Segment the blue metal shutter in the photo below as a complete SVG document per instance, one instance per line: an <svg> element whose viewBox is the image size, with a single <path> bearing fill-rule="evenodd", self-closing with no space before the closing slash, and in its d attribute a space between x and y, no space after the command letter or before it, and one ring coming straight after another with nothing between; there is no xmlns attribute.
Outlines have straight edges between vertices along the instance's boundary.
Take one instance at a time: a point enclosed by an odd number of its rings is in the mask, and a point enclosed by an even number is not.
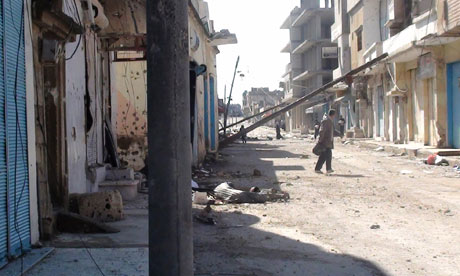
<svg viewBox="0 0 460 276"><path fill-rule="evenodd" d="M209 109L208 90L208 81L205 75L204 77L204 119L204 123L205 143L207 148L209 144Z"/></svg>
<svg viewBox="0 0 460 276"><path fill-rule="evenodd" d="M20 255L30 249L30 227L29 204L28 162L27 155L27 131L25 73L24 29L23 0L9 0L3 2L4 32L4 59L5 69L4 76L6 107L5 111L7 159L7 177L8 189L7 193L8 213L8 257L15 257Z"/></svg>
<svg viewBox="0 0 460 276"><path fill-rule="evenodd" d="M216 149L216 133L217 135L216 126L217 122L215 114L215 103L216 105L215 98L215 86L214 77L211 76L209 79L210 83L210 113L211 133L211 151L215 151Z"/></svg>
<svg viewBox="0 0 460 276"><path fill-rule="evenodd" d="M4 35L3 20L3 1L0 1L0 267L6 264L7 250L7 232L8 234L7 225L7 177L6 154L5 120L4 116L5 112L5 101L4 78L4 61L3 50L4 40L3 33Z"/></svg>

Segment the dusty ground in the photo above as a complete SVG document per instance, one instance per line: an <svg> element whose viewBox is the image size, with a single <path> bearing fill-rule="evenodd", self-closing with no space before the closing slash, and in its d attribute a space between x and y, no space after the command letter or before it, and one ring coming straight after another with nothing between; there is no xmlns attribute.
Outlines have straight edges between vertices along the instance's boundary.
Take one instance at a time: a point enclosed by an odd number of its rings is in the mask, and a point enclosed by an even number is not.
<svg viewBox="0 0 460 276"><path fill-rule="evenodd" d="M333 165L336 172L332 176L316 175L313 170L316 159L311 153L313 143L308 139L297 139L292 138L280 141L257 141L234 145L223 150L223 159L211 167L222 176L203 179L201 183L208 184L230 181L237 187L246 188L253 186L279 188L290 193L291 198L289 202L254 205L227 205L214 207L214 216L218 223L215 227L195 223L195 259L197 275L460 275L460 222L459 218L460 196L460 174L453 171L452 167L430 167L417 160L361 149L355 145L342 145L336 142ZM256 133L261 137L268 135L275 137L271 130L264 128ZM262 170L262 177L251 177L254 169Z"/></svg>
<svg viewBox="0 0 460 276"><path fill-rule="evenodd" d="M212 216L217 220L217 225L211 226L194 222L195 275L279 275L284 276L297 275L330 276L351 275L423 275L435 276L460 275L460 175L450 167L431 167L405 157L362 149L355 145L335 144L333 165L336 172L332 176L317 175L312 170L317 159L310 153L314 143L307 139L290 138L282 141L262 140L233 145L222 151L222 158L211 166L214 176L198 179L200 184L213 185L230 180L236 187L245 188L256 186L263 188L276 188L290 193L291 199L287 202L274 203L213 206ZM72 276L87 275L147 275L148 217L146 195L140 195L137 201L125 203L126 220L110 224L122 231L116 234L73 235L64 233L48 245L56 247L55 251L25 275L33 276L54 275ZM274 137L273 129L261 128L253 135ZM261 177L252 177L254 168L263 172ZM194 212L198 213L204 206L194 205Z"/></svg>

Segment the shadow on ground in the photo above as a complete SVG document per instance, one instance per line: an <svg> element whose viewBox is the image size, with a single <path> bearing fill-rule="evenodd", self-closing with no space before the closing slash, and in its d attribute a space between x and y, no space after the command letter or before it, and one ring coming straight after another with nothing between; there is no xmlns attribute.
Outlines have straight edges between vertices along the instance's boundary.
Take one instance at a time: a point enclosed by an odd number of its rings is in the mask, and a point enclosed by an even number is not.
<svg viewBox="0 0 460 276"><path fill-rule="evenodd" d="M299 233L284 233L287 235L296 237L296 239L286 238L281 227L281 233L275 233L261 230L256 228L261 218L243 213L231 210L224 212L213 212L218 224L214 226L204 225L194 221L195 275L259 275L263 276L274 275L313 275L317 276L330 275L388 275L375 264L367 260L353 256L332 251L326 246L319 246L319 242L307 234Z"/></svg>

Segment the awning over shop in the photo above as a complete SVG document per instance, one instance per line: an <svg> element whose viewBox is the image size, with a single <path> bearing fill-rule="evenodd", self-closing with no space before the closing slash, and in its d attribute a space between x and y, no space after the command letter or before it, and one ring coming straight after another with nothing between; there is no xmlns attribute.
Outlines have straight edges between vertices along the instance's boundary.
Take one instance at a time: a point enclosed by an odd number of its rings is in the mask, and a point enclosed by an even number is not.
<svg viewBox="0 0 460 276"><path fill-rule="evenodd" d="M109 23L107 27L101 30L99 34L100 37L109 39L110 43L109 50L118 51L144 51L146 48L146 35L147 31L146 20L146 0L109 0L101 1L104 11Z"/></svg>

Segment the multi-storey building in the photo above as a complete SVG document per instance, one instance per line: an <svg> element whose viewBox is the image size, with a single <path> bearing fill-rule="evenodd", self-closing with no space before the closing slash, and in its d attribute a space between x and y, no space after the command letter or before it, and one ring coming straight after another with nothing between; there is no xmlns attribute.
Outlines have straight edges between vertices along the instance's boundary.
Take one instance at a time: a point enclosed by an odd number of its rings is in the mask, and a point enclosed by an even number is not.
<svg viewBox="0 0 460 276"><path fill-rule="evenodd" d="M347 1L335 0L336 11L334 24L332 28L333 38L339 45L339 68L335 71L334 78L344 74L347 61L353 69L385 53L389 57L354 79L350 89L345 93L351 101L347 112L354 115L349 117L350 124L364 131L365 136L397 143L415 143L428 146L460 148L460 93L459 88L460 66L459 37L460 13L457 1L442 0L438 1L424 0L413 1L393 0L351 0ZM348 38L350 53L346 51L346 36Z"/></svg>
<svg viewBox="0 0 460 276"><path fill-rule="evenodd" d="M280 28L289 30L290 38L290 42L282 49L282 53L290 53L290 64L288 64L284 76L285 88L286 92L285 99L286 102L292 102L327 83L331 81L333 76L333 71L337 66L337 42L331 42L331 26L334 21L334 15L333 2L325 0L311 1L306 1L302 0L300 7L295 7ZM313 126L315 117L320 117L328 106L315 108L316 112L308 112L306 105L302 105L288 112L286 126L289 131L298 130L304 131Z"/></svg>

